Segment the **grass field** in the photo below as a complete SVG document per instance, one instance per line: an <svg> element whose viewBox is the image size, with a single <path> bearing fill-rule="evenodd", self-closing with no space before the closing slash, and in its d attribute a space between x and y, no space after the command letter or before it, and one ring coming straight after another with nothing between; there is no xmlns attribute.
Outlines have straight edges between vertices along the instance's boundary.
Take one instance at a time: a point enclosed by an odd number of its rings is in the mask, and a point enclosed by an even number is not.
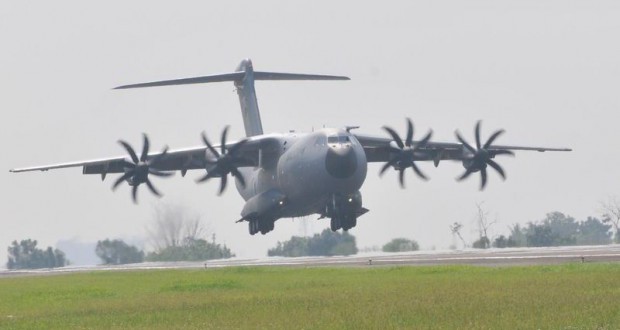
<svg viewBox="0 0 620 330"><path fill-rule="evenodd" d="M567 264L558 266L490 268L469 266L332 268L297 268L269 267L198 270L137 271L115 272L104 271L82 274L0 278L0 329L101 328L311 328L358 329L362 328L513 329L620 329L620 264Z"/></svg>

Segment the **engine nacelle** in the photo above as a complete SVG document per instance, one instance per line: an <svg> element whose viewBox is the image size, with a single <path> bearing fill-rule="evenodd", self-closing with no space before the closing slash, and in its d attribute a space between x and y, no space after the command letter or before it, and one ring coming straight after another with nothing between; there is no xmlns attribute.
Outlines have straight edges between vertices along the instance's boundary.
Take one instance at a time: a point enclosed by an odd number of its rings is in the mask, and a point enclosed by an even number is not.
<svg viewBox="0 0 620 330"><path fill-rule="evenodd" d="M241 213L242 220L248 219L267 218L278 218L281 211L286 205L287 198L283 193L276 189L271 189L255 196L249 199L244 206Z"/></svg>
<svg viewBox="0 0 620 330"><path fill-rule="evenodd" d="M466 159L462 161L462 163L463 167L467 170L473 172L477 172L481 170L482 168L486 168L487 164L485 163L480 164L480 163L475 161L475 159Z"/></svg>

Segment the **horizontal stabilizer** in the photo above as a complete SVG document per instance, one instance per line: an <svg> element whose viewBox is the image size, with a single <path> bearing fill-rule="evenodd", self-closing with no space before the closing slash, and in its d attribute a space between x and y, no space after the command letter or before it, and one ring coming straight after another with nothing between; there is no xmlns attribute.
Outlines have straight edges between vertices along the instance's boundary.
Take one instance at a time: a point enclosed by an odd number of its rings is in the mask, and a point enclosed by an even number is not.
<svg viewBox="0 0 620 330"><path fill-rule="evenodd" d="M135 84L125 85L114 88L115 89L122 89L137 88L152 87L176 85L181 85L229 81L238 82L242 81L246 75L246 72L242 71L238 72L187 78L161 81ZM306 74L282 73L253 71L254 80L350 80L350 78L343 76L320 75Z"/></svg>
<svg viewBox="0 0 620 330"><path fill-rule="evenodd" d="M125 89L134 88L153 87L175 85L197 84L202 83L233 81L241 80L245 76L245 72L237 72L233 73L219 74L199 77L178 79L144 83L125 85L113 88L116 89Z"/></svg>
<svg viewBox="0 0 620 330"><path fill-rule="evenodd" d="M257 80L350 80L350 78L345 76L322 75L308 74L282 73L268 72L254 71L254 79Z"/></svg>

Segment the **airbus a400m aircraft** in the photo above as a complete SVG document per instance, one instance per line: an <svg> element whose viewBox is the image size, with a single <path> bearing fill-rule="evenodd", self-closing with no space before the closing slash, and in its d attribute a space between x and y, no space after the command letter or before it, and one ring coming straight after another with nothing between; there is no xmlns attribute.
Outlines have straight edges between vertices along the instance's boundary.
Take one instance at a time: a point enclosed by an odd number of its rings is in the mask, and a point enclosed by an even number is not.
<svg viewBox="0 0 620 330"><path fill-rule="evenodd" d="M203 131L202 138L204 146L168 151L167 147L160 152L150 153L150 143L146 135L139 155L126 141L118 141L129 155L103 159L15 169L10 172L42 171L70 167L82 167L83 174L100 174L103 181L109 173L121 173L112 186L114 190L125 181L132 187L132 199L136 202L138 187L144 183L156 196L162 196L150 181L150 176L168 177L178 170L184 177L188 170L207 171L197 182L204 182L214 178L220 178L219 195L226 189L229 174L234 177L237 190L246 202L238 222L248 221L250 235L271 232L277 219L318 214L321 218L331 218L331 230L348 230L356 226L358 217L369 211L363 205L360 189L366 179L368 162L383 162L380 174L392 168L399 172L399 184L404 187L404 173L409 168L425 181L427 177L415 163L419 161L432 161L436 167L443 160L461 161L466 171L457 180L462 180L474 173L480 173L482 190L487 185L488 167L492 168L505 180L505 172L493 159L500 155L512 155L515 150L552 151L570 151L570 149L494 145L495 140L505 131L499 129L482 142L480 121L475 126L475 145L469 143L456 131L457 143L432 142L430 130L421 140L414 140L414 126L408 118L406 132L402 138L393 128L384 126L387 137L375 137L353 132L358 127L326 128L309 133L286 133L264 134L260 117L254 85L255 80L350 80L346 77L253 71L251 60L246 59L231 73L121 86L118 89L233 81L239 97L246 137L236 142L227 142L228 127L224 128L218 144L212 144Z"/></svg>

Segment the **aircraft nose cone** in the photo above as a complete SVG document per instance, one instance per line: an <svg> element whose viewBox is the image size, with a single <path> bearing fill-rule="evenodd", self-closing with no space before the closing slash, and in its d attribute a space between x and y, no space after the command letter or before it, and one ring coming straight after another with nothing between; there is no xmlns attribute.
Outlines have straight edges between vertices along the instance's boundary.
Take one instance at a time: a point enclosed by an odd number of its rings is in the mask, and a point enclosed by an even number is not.
<svg viewBox="0 0 620 330"><path fill-rule="evenodd" d="M352 176L355 172L357 168L357 158L353 148L349 147L343 147L341 148L329 148L325 162L328 173L334 177L342 179L348 178Z"/></svg>

